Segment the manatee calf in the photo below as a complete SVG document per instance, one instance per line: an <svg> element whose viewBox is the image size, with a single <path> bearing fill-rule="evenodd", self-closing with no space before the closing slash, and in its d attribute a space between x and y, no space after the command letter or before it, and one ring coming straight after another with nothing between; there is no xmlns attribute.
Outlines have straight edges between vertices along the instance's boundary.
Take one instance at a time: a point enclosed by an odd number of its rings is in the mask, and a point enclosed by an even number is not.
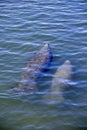
<svg viewBox="0 0 87 130"><path fill-rule="evenodd" d="M41 71L46 68L46 67L49 63L51 59L51 55L49 46L47 45L49 44L45 44L44 47L43 47L39 50L40 51L36 53L29 61L26 66L24 70L24 73L22 74L22 78L19 84L13 89L20 92L20 91L29 92L27 93L31 94L35 93L37 89L36 84L36 80L40 74Z"/></svg>
<svg viewBox="0 0 87 130"><path fill-rule="evenodd" d="M44 97L45 100L49 103L59 103L63 101L64 99L63 94L63 90L68 83L71 77L71 75L72 69L71 64L69 60L66 60L63 65L60 66L57 70L52 80L51 91L52 92L47 93Z"/></svg>

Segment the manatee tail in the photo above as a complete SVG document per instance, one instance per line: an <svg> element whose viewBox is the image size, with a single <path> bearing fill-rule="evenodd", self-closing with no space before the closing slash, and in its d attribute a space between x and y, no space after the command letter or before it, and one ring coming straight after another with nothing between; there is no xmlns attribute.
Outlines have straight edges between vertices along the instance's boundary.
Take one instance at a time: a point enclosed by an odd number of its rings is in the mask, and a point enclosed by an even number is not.
<svg viewBox="0 0 87 130"><path fill-rule="evenodd" d="M60 103L64 101L63 91L65 87L68 83L68 80L70 80L71 76L72 69L71 64L69 60L66 60L63 65L60 66L57 70L52 80L51 88L51 92L48 93L43 97L46 102L49 103L53 104L58 103Z"/></svg>

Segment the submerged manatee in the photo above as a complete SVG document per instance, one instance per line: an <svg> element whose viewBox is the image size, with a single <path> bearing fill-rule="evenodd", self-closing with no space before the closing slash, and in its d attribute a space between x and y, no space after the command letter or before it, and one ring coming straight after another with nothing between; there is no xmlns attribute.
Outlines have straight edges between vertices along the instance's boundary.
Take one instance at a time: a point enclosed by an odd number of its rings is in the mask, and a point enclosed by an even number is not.
<svg viewBox="0 0 87 130"><path fill-rule="evenodd" d="M64 99L63 94L63 90L68 83L71 77L71 75L72 69L71 64L69 60L66 60L63 65L60 66L57 70L52 80L51 90L52 91L48 93L43 97L45 100L46 101L49 103L59 103L63 101Z"/></svg>
<svg viewBox="0 0 87 130"><path fill-rule="evenodd" d="M43 47L39 50L40 51L36 53L29 61L26 66L23 75L22 73L22 78L19 84L19 85L14 88L15 90L16 91L20 91L18 92L22 91L27 92L30 94L31 94L35 93L37 89L36 84L36 80L40 74L41 71L46 68L46 66L50 63L51 57L50 49L47 43L46 45L45 43L44 47Z"/></svg>

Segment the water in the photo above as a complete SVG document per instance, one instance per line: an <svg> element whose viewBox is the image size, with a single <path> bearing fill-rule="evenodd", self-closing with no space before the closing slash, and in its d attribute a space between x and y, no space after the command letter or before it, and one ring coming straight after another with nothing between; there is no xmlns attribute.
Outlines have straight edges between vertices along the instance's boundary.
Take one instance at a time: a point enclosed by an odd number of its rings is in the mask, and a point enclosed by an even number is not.
<svg viewBox="0 0 87 130"><path fill-rule="evenodd" d="M78 130L78 129L82 130L87 128L87 44L87 0L73 0L69 1L65 0L48 0L50 1L42 0L19 0L21 1L15 0L1 0L0 3L0 129L23 130L46 130L44 129L53 130ZM31 96L19 94L19 95L9 92L10 88L20 81L21 73L23 68L26 64L28 59L44 45L45 43L49 43L53 56L53 60L51 64L48 72L46 72L38 84L40 94ZM62 64L66 59L71 61L73 68L73 75L72 84L68 91L66 89L65 100L59 104L50 105L43 103L42 96L44 90L50 87L52 77L58 66Z"/></svg>

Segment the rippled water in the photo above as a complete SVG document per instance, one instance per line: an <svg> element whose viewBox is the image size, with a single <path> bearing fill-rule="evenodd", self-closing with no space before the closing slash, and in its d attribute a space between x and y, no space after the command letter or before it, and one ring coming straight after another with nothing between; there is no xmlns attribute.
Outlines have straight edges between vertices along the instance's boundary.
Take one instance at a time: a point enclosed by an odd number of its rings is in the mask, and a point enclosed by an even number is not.
<svg viewBox="0 0 87 130"><path fill-rule="evenodd" d="M85 0L48 0L50 1L42 0L19 0L21 1L15 0L0 0L0 129L31 130L46 130L44 129L53 130L70 130L86 129L87 127L87 1ZM49 71L45 73L38 84L38 86L40 93L38 96L36 95L31 96L19 94L19 95L13 93L9 93L10 88L20 81L20 76L23 68L26 64L28 59L44 45L45 43L49 43L53 56L53 60L50 66ZM43 91L50 87L52 77L57 68L67 59L70 60L72 64L73 70L73 74L72 83L69 88L65 93L65 100L59 104L50 105L43 103L42 96Z"/></svg>

